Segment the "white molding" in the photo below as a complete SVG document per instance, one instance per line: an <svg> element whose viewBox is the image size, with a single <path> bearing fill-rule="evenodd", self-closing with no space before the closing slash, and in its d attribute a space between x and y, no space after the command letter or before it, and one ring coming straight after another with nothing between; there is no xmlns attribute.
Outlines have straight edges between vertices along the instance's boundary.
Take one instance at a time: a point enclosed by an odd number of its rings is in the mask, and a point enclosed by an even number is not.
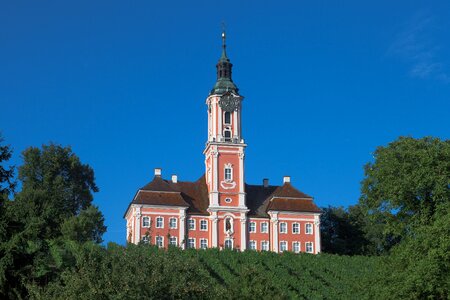
<svg viewBox="0 0 450 300"><path fill-rule="evenodd" d="M260 233L264 233L265 234L269 233L269 222L267 221L264 221L260 222ZM266 224L267 226L266 230L267 229L268 230L264 231L262 229L262 224Z"/></svg>
<svg viewBox="0 0 450 300"><path fill-rule="evenodd" d="M312 242L305 242L305 251L306 253L310 253L314 254L314 243ZM308 243L309 245L310 243L312 247L312 251L310 252L307 251L308 246L307 248Z"/></svg>
<svg viewBox="0 0 450 300"><path fill-rule="evenodd" d="M246 213L241 213L240 221L241 223L241 229L240 227L241 233L241 243L240 241L241 247L240 251L244 251L246 250L247 242L247 222Z"/></svg>
<svg viewBox="0 0 450 300"><path fill-rule="evenodd" d="M160 235L156 235L158 236L155 236L155 245L159 248L164 248L164 236ZM162 240L162 246L159 246L157 240L159 236Z"/></svg>
<svg viewBox="0 0 450 300"><path fill-rule="evenodd" d="M186 228L186 210L180 210L180 217L179 241L181 248L183 249L185 248Z"/></svg>
<svg viewBox="0 0 450 300"><path fill-rule="evenodd" d="M247 212L250 210L246 207L242 207L236 206L238 207L228 206L211 206L206 210L209 212L219 212L217 211L226 212Z"/></svg>
<svg viewBox="0 0 450 300"><path fill-rule="evenodd" d="M270 245L269 241L265 240L262 240L261 243L261 251L270 251ZM263 243L266 243L267 245L267 249L263 249L264 247L263 248Z"/></svg>
<svg viewBox="0 0 450 300"><path fill-rule="evenodd" d="M170 217L169 220L169 229L177 229L178 227L178 218L176 217ZM171 223L170 225L172 219L175 219L175 227L171 227Z"/></svg>
<svg viewBox="0 0 450 300"><path fill-rule="evenodd" d="M143 215L142 218L142 228L150 228L151 226L151 217L149 216ZM148 224L149 222L148 226L145 226L144 223L144 218L148 218Z"/></svg>
<svg viewBox="0 0 450 300"><path fill-rule="evenodd" d="M212 239L211 243L212 247L217 247L218 245L218 221L217 212L212 212L211 216L212 224Z"/></svg>
<svg viewBox="0 0 450 300"><path fill-rule="evenodd" d="M194 247L191 249L197 249L196 240L196 238L190 237L189 238L188 236L186 245L187 247L185 248L189 248L188 249L192 247L189 247L189 240L193 240L194 242Z"/></svg>
<svg viewBox="0 0 450 300"><path fill-rule="evenodd" d="M297 241L293 241L292 244L292 252L297 253L300 253L301 251L301 242ZM299 251L297 252L295 250L294 244L298 244L299 248Z"/></svg>
<svg viewBox="0 0 450 300"><path fill-rule="evenodd" d="M307 212L297 211L285 211L273 210L269 210L268 213L282 214L295 215L300 215L317 216L315 215L319 216L322 214L320 213ZM297 199L299 198L294 198Z"/></svg>
<svg viewBox="0 0 450 300"><path fill-rule="evenodd" d="M190 216L187 219L187 227L188 231L195 231L196 229L196 220ZM190 228L190 221L193 221L193 226L194 224L193 228Z"/></svg>
<svg viewBox="0 0 450 300"><path fill-rule="evenodd" d="M207 219L200 219L199 222L199 230L202 231L207 231L209 230L208 221ZM202 226L202 221L205 221L206 223L206 229L202 229L201 226L202 228L201 224Z"/></svg>
<svg viewBox="0 0 450 300"><path fill-rule="evenodd" d="M291 225L292 230L292 234L299 234L301 233L301 228L300 223L296 222L293 222ZM294 232L294 225L298 225L298 232L296 232L298 233Z"/></svg>
<svg viewBox="0 0 450 300"><path fill-rule="evenodd" d="M287 251L289 251L288 246L288 242L285 240L283 240L279 242L279 252L281 253ZM281 245L282 243L286 245L286 249L285 250L281 250Z"/></svg>
<svg viewBox="0 0 450 300"><path fill-rule="evenodd" d="M143 211L142 216L150 216L154 215L169 216L178 217L179 215L179 213L177 212L172 213L164 212L144 212Z"/></svg>
<svg viewBox="0 0 450 300"><path fill-rule="evenodd" d="M253 221L249 221L248 224L248 232L251 233L257 233L256 226L257 228L257 223ZM254 224L254 231L251 231L251 224Z"/></svg>
<svg viewBox="0 0 450 300"><path fill-rule="evenodd" d="M202 248L202 241L206 241L206 246L205 250L206 248L210 248L209 247L208 239L206 238L200 238L199 241L199 249L203 249L205 248Z"/></svg>
<svg viewBox="0 0 450 300"><path fill-rule="evenodd" d="M169 210L177 210L182 209L186 210L189 208L186 206L177 206L159 205L158 205L140 204L132 204L132 207L150 208ZM158 193L157 191L156 193Z"/></svg>
<svg viewBox="0 0 450 300"><path fill-rule="evenodd" d="M288 234L288 223L286 222L279 222L279 233L282 234ZM281 231L282 224L286 225L285 226L286 231L284 232Z"/></svg>
<svg viewBox="0 0 450 300"><path fill-rule="evenodd" d="M305 227L304 231L306 235L314 235L314 227L312 223L305 223L304 227ZM311 227L312 232L310 233L307 232L307 228L309 224Z"/></svg>
<svg viewBox="0 0 450 300"><path fill-rule="evenodd" d="M257 243L258 245L257 241L253 240L249 240L249 250L254 250L258 250L258 246ZM253 249L250 247L250 246L252 242L255 244L255 248Z"/></svg>
<svg viewBox="0 0 450 300"><path fill-rule="evenodd" d="M161 216L161 215L157 215L159 216L156 216L155 221L155 228L159 229L163 229L164 227L164 217ZM160 227L158 227L158 218L162 218L162 226Z"/></svg>
<svg viewBox="0 0 450 300"><path fill-rule="evenodd" d="M321 241L320 224L320 218L321 217L317 216L315 218L315 232L314 230L315 238L315 242L316 246L315 248L316 254L321 252Z"/></svg>

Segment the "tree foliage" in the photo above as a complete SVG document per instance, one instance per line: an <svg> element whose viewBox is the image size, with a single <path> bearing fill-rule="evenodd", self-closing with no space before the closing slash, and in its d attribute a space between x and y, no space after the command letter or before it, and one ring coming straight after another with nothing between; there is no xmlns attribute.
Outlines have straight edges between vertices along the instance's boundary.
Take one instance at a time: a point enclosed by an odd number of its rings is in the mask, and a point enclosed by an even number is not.
<svg viewBox="0 0 450 300"><path fill-rule="evenodd" d="M450 140L441 141L437 138L426 137L421 139L416 139L408 137L402 137L385 147L378 147L374 154L375 161L365 166L365 177L362 183L362 194L359 202L367 210L368 220L373 228L383 228L378 231L381 236L373 236L373 241L381 252L387 250L414 231L414 227L424 225L435 218L450 198Z"/></svg>
<svg viewBox="0 0 450 300"><path fill-rule="evenodd" d="M32 147L25 150L22 155L24 163L19 168L19 178L22 188L15 196L13 200L5 203L4 219L6 224L5 242L0 244L0 295L9 298L22 298L27 297L27 286L32 284L45 285L56 278L65 264L58 260L67 256L57 255L65 252L66 240L73 240L81 243L88 241L101 242L101 235L106 231L101 213L91 205L93 198L92 193L98 190L95 184L93 171L88 165L82 164L77 156L67 147L51 144L40 149Z"/></svg>

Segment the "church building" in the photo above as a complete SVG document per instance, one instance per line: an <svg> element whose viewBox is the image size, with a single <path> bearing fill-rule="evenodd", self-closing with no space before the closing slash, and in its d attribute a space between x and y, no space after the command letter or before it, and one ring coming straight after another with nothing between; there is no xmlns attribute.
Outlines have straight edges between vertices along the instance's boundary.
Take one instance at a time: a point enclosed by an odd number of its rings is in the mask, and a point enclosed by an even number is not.
<svg viewBox="0 0 450 300"><path fill-rule="evenodd" d="M125 213L127 232L127 242L134 243L144 242L166 248L170 245L186 248L206 249L211 248L266 251L282 252L286 251L311 253L316 254L320 252L320 217L321 211L315 204L312 197L293 187L290 176L283 177L282 185L271 185L267 179L263 179L260 185L249 184L245 183L245 170L244 161L246 144L243 139L241 126L243 98L232 79L232 65L226 53L225 32L222 32L222 53L217 65L217 80L206 100L208 119L208 134L206 146L203 152L205 156L205 173L196 182L179 181L176 174L169 179L164 179L160 168L155 168L153 180L137 191Z"/></svg>

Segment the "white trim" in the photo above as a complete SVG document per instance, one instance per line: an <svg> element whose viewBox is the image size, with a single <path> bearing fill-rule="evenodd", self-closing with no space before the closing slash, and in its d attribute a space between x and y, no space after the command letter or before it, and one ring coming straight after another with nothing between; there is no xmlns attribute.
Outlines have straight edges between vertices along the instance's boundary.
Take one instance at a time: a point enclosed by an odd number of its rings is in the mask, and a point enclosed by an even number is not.
<svg viewBox="0 0 450 300"><path fill-rule="evenodd" d="M206 219L200 219L199 222L200 223L199 226L200 231L208 231L208 220ZM202 229L202 221L205 221L206 223L206 229Z"/></svg>
<svg viewBox="0 0 450 300"><path fill-rule="evenodd" d="M224 181L228 183L231 182L233 182L233 167L231 163L226 163L228 164L224 164ZM230 177L231 178L227 179L227 172L225 171L230 170Z"/></svg>
<svg viewBox="0 0 450 300"><path fill-rule="evenodd" d="M296 222L293 222L291 228L292 226L292 234L300 234L301 230L300 232L301 228L300 223ZM294 229L294 225L298 225L298 232L295 232Z"/></svg>
<svg viewBox="0 0 450 300"><path fill-rule="evenodd" d="M280 217L279 220L282 221L300 221L309 222L313 221L313 219L299 218L286 218Z"/></svg>
<svg viewBox="0 0 450 300"><path fill-rule="evenodd" d="M249 248L247 249L252 250L258 250L257 243L258 242L254 240L250 240L249 243ZM251 245L253 242L255 247L253 248L252 249Z"/></svg>
<svg viewBox="0 0 450 300"><path fill-rule="evenodd" d="M172 229L177 229L178 227L178 219L175 217L170 217L169 220L169 228ZM173 228L171 225L171 220L175 220L175 225Z"/></svg>
<svg viewBox="0 0 450 300"><path fill-rule="evenodd" d="M164 228L164 217L160 216L157 216L155 219L155 228L161 229L159 228ZM158 219L161 218L162 220L162 226L158 226Z"/></svg>
<svg viewBox="0 0 450 300"><path fill-rule="evenodd" d="M178 246L178 238L175 236L170 236L169 238L168 245L171 246ZM175 244L171 244L171 239L175 239Z"/></svg>
<svg viewBox="0 0 450 300"><path fill-rule="evenodd" d="M320 225L320 216L315 216L315 223L314 221L315 227L315 236L316 254L320 252L321 252L321 242Z"/></svg>
<svg viewBox="0 0 450 300"><path fill-rule="evenodd" d="M285 211L273 210L269 210L268 213L282 214L295 215L301 215L316 216L316 215L320 216L322 214L320 213L307 212L297 211ZM282 199L303 199L301 198L292 198L282 197ZM306 198L304 199L308 199L310 198Z"/></svg>
<svg viewBox="0 0 450 300"><path fill-rule="evenodd" d="M223 228L224 226L224 231L222 231L226 234L230 234L230 235L234 233L234 220L235 216L226 215L223 219L224 220L223 224L224 222ZM227 219L231 219L230 224L231 224L231 228L230 228L229 232L227 232L226 225Z"/></svg>
<svg viewBox="0 0 450 300"><path fill-rule="evenodd" d="M155 245L159 248L163 248L164 246L164 236L158 235L156 236L155 237ZM158 238L161 238L161 244L163 245L159 246L158 243Z"/></svg>
<svg viewBox="0 0 450 300"><path fill-rule="evenodd" d="M296 253L300 253L301 251L301 243L298 241L293 241L292 244L292 252ZM295 246L293 245L297 244L298 246L298 251L295 251Z"/></svg>
<svg viewBox="0 0 450 300"><path fill-rule="evenodd" d="M257 232L256 228L257 226L256 222L251 221L247 224L249 224L248 227L248 232L251 233L255 233ZM253 227L253 231L252 228L252 224L254 225Z"/></svg>
<svg viewBox="0 0 450 300"><path fill-rule="evenodd" d="M225 203L232 203L232 198L227 197L226 199L225 197L225 201L224 199Z"/></svg>
<svg viewBox="0 0 450 300"><path fill-rule="evenodd" d="M279 244L279 252L281 253L287 251L289 251L288 246L288 242L283 240L284 241L280 241ZM286 249L284 250L283 251L281 246L282 244L286 246Z"/></svg>
<svg viewBox="0 0 450 300"><path fill-rule="evenodd" d="M196 238L189 237L187 240L187 246L188 250L190 248L194 249L198 248L196 246ZM189 240L193 240L194 244L194 247L189 247Z"/></svg>
<svg viewBox="0 0 450 300"><path fill-rule="evenodd" d="M270 251L270 245L269 241L265 240L262 240L264 241L261 241L261 251ZM263 243L264 244L267 246L267 249L264 249Z"/></svg>
<svg viewBox="0 0 450 300"><path fill-rule="evenodd" d="M260 233L269 233L269 222L267 221L262 221L264 222L260 222ZM267 227L265 231L263 231L263 224L267 225Z"/></svg>
<svg viewBox="0 0 450 300"><path fill-rule="evenodd" d="M308 253L314 253L314 246L313 242L305 242L305 252ZM312 245L311 246L311 251L308 251L308 244Z"/></svg>
<svg viewBox="0 0 450 300"><path fill-rule="evenodd" d="M279 233L282 234L287 234L288 232L288 223L286 222L280 222L279 225ZM282 231L282 225L285 225L285 231Z"/></svg>
<svg viewBox="0 0 450 300"><path fill-rule="evenodd" d="M224 111L223 114L223 124L226 125L233 125L233 116L231 112ZM225 116L228 112L230 115L230 122L228 123L226 123L226 119Z"/></svg>
<svg viewBox="0 0 450 300"><path fill-rule="evenodd" d="M188 217L187 222L187 229L190 231L195 231L196 229L196 220L194 218L190 217ZM191 228L191 223L190 225L191 220L193 223L193 228Z"/></svg>
<svg viewBox="0 0 450 300"><path fill-rule="evenodd" d="M145 228L150 228L151 226L151 218L148 216L143 216L142 219L142 227ZM146 226L143 224L145 223L144 219L148 219L148 225Z"/></svg>
<svg viewBox="0 0 450 300"><path fill-rule="evenodd" d="M200 238L199 250L200 249L207 249L209 247L208 240L207 238ZM206 241L206 248L202 248L202 241Z"/></svg>
<svg viewBox="0 0 450 300"><path fill-rule="evenodd" d="M234 242L232 238L226 238L224 241L224 249L234 249ZM231 243L231 248L227 248L226 245L227 241L230 241Z"/></svg>
<svg viewBox="0 0 450 300"><path fill-rule="evenodd" d="M186 228L186 210L180 210L180 223L179 236L179 240L181 248L183 249L185 248Z"/></svg>
<svg viewBox="0 0 450 300"><path fill-rule="evenodd" d="M149 244L150 242L149 236L148 235L144 235L141 237L141 241L146 244ZM146 240L147 241L144 240L145 238Z"/></svg>
<svg viewBox="0 0 450 300"><path fill-rule="evenodd" d="M314 230L313 225L312 223L305 223L305 234L309 235L313 235L314 234ZM311 232L308 232L308 225L310 226Z"/></svg>

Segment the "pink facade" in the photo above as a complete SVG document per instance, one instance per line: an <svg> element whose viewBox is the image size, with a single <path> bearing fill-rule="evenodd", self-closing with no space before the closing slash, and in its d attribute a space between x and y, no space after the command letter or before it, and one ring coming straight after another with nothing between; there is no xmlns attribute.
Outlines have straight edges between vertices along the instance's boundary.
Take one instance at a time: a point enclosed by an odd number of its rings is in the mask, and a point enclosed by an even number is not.
<svg viewBox="0 0 450 300"><path fill-rule="evenodd" d="M195 182L178 181L177 176L172 176L171 180L162 179L161 169L155 169L155 175L152 181L137 191L125 214L127 222L127 241L131 243L145 242L164 247L171 245L187 248L230 248L242 250L272 251L279 252L287 251L316 253L320 252L320 209L313 203L313 199L292 186L289 177L283 178L283 184L279 186L269 185L267 179L260 185L245 184L244 162L246 145L242 136L241 117L243 99L231 78L231 64L226 54L224 42L222 54L217 65L217 81L206 101L208 117L208 135L205 150L205 174Z"/></svg>

